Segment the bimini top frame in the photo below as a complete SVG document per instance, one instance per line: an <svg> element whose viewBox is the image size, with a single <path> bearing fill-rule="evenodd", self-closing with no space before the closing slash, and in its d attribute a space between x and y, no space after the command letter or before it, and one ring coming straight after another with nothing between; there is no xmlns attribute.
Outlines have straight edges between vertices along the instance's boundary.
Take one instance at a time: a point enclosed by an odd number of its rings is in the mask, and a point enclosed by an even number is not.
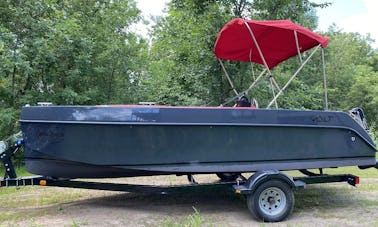
<svg viewBox="0 0 378 227"><path fill-rule="evenodd" d="M249 20L236 18L225 25L220 32L215 44L214 51L230 84L230 85L236 96L226 101L223 106L246 94L251 90L264 75L268 76L270 81L273 94L273 98L266 108L270 108L274 103L277 109L277 104L276 100L280 96L311 58L317 50L321 49L322 51L324 94L325 104L324 108L328 110L328 104L326 88L326 81L323 48L327 46L328 42L328 38L319 35L307 29L288 20L264 21ZM221 60L227 60L244 61L263 65L265 68L246 90L241 92L237 92ZM299 68L281 89L273 77L270 70L283 61L284 61L294 56L298 56L301 63ZM302 59L301 53L302 53L314 47L316 47L306 59ZM258 54L252 54L257 51ZM276 95L275 88L278 92Z"/></svg>

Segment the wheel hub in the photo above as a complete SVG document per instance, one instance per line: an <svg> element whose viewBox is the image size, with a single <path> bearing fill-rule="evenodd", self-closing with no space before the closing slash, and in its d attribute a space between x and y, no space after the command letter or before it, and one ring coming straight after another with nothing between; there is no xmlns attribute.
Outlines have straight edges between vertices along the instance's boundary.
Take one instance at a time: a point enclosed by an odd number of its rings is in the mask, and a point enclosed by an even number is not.
<svg viewBox="0 0 378 227"><path fill-rule="evenodd" d="M274 215L278 214L284 210L286 205L286 198L284 192L280 189L276 187L271 187L266 189L260 194L259 199L259 205L261 209L262 212L269 215Z"/></svg>
<svg viewBox="0 0 378 227"><path fill-rule="evenodd" d="M269 204L274 204L275 202L275 201L274 197L268 197L268 199L267 200Z"/></svg>

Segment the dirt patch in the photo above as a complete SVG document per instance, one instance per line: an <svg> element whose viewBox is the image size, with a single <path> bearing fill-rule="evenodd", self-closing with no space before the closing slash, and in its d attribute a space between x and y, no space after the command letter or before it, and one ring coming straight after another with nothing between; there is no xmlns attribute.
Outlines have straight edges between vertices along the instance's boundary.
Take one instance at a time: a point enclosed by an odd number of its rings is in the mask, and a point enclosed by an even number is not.
<svg viewBox="0 0 378 227"><path fill-rule="evenodd" d="M252 218L247 208L245 198L235 194L227 187L220 188L216 187L210 187L205 190L183 190L179 193L158 195L157 194L147 195L134 193L108 192L93 190L50 188L37 187L29 196L40 197L52 192L64 194L76 193L82 196L72 198L72 201L54 201L49 204L38 204L24 206L20 203L18 207L9 208L1 206L0 213L8 215L10 220L6 220L0 224L2 226L147 226L162 226L174 223L180 223L197 210L202 220L202 225L217 226L252 226L261 224ZM272 225L277 226L337 226L378 226L378 179L364 179L362 183L368 186L355 188L344 183L338 183L308 186L305 190L295 191L296 204L292 215L286 221ZM161 176L157 177L147 177L110 180L114 182L165 185L172 185L186 183L186 177ZM201 182L216 181L215 177L206 175L196 177Z"/></svg>

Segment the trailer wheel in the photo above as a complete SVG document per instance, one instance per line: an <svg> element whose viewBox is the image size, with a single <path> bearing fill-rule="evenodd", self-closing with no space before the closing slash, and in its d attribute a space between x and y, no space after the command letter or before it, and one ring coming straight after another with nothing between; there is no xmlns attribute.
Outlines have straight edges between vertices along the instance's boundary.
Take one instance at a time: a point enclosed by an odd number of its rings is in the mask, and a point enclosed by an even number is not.
<svg viewBox="0 0 378 227"><path fill-rule="evenodd" d="M269 180L271 181L266 181L257 186L257 187L253 193L247 196L247 204L250 211L255 218L265 222L278 222L283 220L287 218L291 213L293 209L294 205L294 197L292 189L287 183L281 180Z"/></svg>
<svg viewBox="0 0 378 227"><path fill-rule="evenodd" d="M239 176L239 174L237 173L216 173L216 174L220 179L222 181L226 182L235 181Z"/></svg>

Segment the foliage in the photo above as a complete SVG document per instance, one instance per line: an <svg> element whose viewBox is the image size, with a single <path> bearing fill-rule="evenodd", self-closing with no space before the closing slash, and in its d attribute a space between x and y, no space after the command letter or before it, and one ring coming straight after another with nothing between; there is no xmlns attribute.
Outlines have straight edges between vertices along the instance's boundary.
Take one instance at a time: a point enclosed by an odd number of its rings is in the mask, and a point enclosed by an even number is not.
<svg viewBox="0 0 378 227"><path fill-rule="evenodd" d="M85 105L119 103L137 103L141 101L153 101L159 104L178 105L219 105L234 95L212 51L217 34L225 23L235 17L259 19L288 19L314 30L317 25L316 8L327 7L328 3L317 4L308 0L205 0L172 0L168 5L167 15L158 19L151 32L152 40L148 43L133 31L133 24L142 19L134 1L108 0L69 1L45 0L2 0L0 4L0 132L1 138L18 131L17 121L21 106L46 101L61 105ZM377 51L371 47L372 40L357 33L345 33L332 26L326 34L331 40L325 51L329 101L329 109L346 111L355 106L363 107L373 132L377 132L378 125L377 102L377 82L378 58ZM323 109L323 88L321 74L321 55L317 53L278 100L279 107L295 109ZM238 91L244 91L263 68L248 63L225 61L224 64L233 80ZM299 65L298 60L294 58L274 68L273 75L281 87ZM271 98L269 78L265 78L247 95L251 98L256 98L262 107L266 106Z"/></svg>
<svg viewBox="0 0 378 227"><path fill-rule="evenodd" d="M219 105L234 95L217 61L213 56L212 49L218 32L225 23L235 17L244 17L258 19L289 19L311 29L315 29L317 25L316 8L328 7L328 3L317 4L310 1L294 0L267 1L219 0L198 1L194 0L172 0L168 6L168 15L159 21L151 33L153 38L150 56L149 72L143 83L147 88L145 97L150 101L155 101L161 104L178 105ZM368 117L368 121L372 128L377 128L376 88L377 52L371 46L371 39L356 33L347 33L340 31L335 27L331 27L329 31L323 35L330 37L330 43L325 51L329 109L346 111L356 106L362 107ZM279 107L294 109L324 109L324 104L323 100L324 94L322 72L321 52L318 52L278 100ZM224 63L239 92L246 89L262 68L254 66L253 72L249 63L226 61ZM259 102L261 107L265 107L272 97L269 78L265 78L247 95L251 98L256 98ZM299 65L299 61L295 58L290 60L275 68L272 72L281 88ZM309 56L305 53L303 57Z"/></svg>
<svg viewBox="0 0 378 227"><path fill-rule="evenodd" d="M11 108L0 108L0 137L1 139L5 138L4 139L13 134L17 132L16 131L18 127L17 123L19 110L18 110Z"/></svg>
<svg viewBox="0 0 378 227"><path fill-rule="evenodd" d="M149 99L164 104L177 104L186 105L190 104L219 105L233 95L220 67L212 52L217 33L228 20L239 16L263 19L291 19L298 22L302 22L312 27L316 27L316 17L313 12L316 7L323 7L327 4L314 4L309 1L290 1L286 0L276 1L245 1L241 0L205 1L186 0L182 1L171 1L169 5L168 16L159 21L152 34L154 38L152 43L150 68L149 72L148 85L160 91L149 95ZM245 90L253 80L250 63L234 62L229 61L224 63L234 81L235 85L239 91ZM259 85L262 89L255 90L252 95L266 104L271 95L265 91L270 82L262 81ZM299 86L297 91L309 91L302 83L298 81ZM303 108L302 103L298 99L296 108ZM304 108L310 108L314 105L307 105ZM310 97L308 102L317 97Z"/></svg>
<svg viewBox="0 0 378 227"><path fill-rule="evenodd" d="M376 132L378 126L377 122L378 110L378 89L377 91L378 79L377 62L378 54L376 50L372 49L370 43L373 41L368 37L364 37L357 33L346 33L338 30L334 27L331 27L327 35L330 37L331 42L326 50L327 67L329 99L331 109L347 111L354 107L361 107L364 111L367 117L368 123L373 130L370 132Z"/></svg>
<svg viewBox="0 0 378 227"><path fill-rule="evenodd" d="M9 104L12 96L13 108L28 103L34 104L39 101L51 101L58 104L80 104L111 103L124 101L129 102L134 101L131 97L115 95L116 91L120 93L128 90L137 83L142 67L140 63L147 45L145 41L126 28L139 20L139 11L133 1L46 1L3 1L1 11L13 13L1 15L2 44L0 45L4 50L1 56L1 83L4 90L1 94Z"/></svg>
<svg viewBox="0 0 378 227"><path fill-rule="evenodd" d="M95 0L82 1L30 0L17 1L5 0L0 2L0 93L1 103L0 128L2 137L16 130L12 122L17 122L20 107L26 104L34 105L41 101L47 101L60 105L86 105L106 103L135 103L139 98L138 94L140 77L145 70L147 48L148 44L145 40L130 30L131 25L140 20L140 13L134 1L108 0L99 1Z"/></svg>
<svg viewBox="0 0 378 227"><path fill-rule="evenodd" d="M348 106L347 101L350 100L346 97L349 95L350 89L354 82L354 79L358 73L358 65L369 65L369 62L372 57L378 53L374 52L369 44L369 40L362 37L358 34L354 33L344 33L331 28L327 35L328 35L331 41L326 51L328 83L329 87L330 103L332 109Z"/></svg>
<svg viewBox="0 0 378 227"><path fill-rule="evenodd" d="M212 49L219 28L224 24L225 18L230 19L228 15L229 11L214 1L206 1L199 4L189 1L172 1L170 4L169 16L160 20L154 30L151 52L151 59L149 71L150 75L146 79L148 86L159 92L151 93L147 97L152 101L156 101L162 104L181 105L204 105L211 102L213 97L219 97L220 92L217 88L220 77L214 74L219 70L219 66L213 56Z"/></svg>
<svg viewBox="0 0 378 227"><path fill-rule="evenodd" d="M294 22L299 23L306 27L310 29L315 29L317 24L316 8L322 8L327 7L330 3L323 3L319 4L306 0L282 0L278 1L274 0L255 0L252 4L250 11L250 15L253 15L253 18L258 19L273 20L277 20L288 19Z"/></svg>
<svg viewBox="0 0 378 227"><path fill-rule="evenodd" d="M348 102L343 105L350 108L358 106L364 110L367 115L369 125L374 129L378 129L378 119L375 117L378 116L378 72L374 71L373 72L373 68L365 65L360 65L356 67L356 74L349 92L348 97Z"/></svg>
<svg viewBox="0 0 378 227"><path fill-rule="evenodd" d="M203 226L204 224L204 219L199 212L194 206L193 208L194 212L188 216L178 222L177 220L173 220L169 219L164 220L161 224L161 226L168 227L177 227L181 226L190 227L196 227ZM208 226L212 226L214 224L212 224Z"/></svg>

